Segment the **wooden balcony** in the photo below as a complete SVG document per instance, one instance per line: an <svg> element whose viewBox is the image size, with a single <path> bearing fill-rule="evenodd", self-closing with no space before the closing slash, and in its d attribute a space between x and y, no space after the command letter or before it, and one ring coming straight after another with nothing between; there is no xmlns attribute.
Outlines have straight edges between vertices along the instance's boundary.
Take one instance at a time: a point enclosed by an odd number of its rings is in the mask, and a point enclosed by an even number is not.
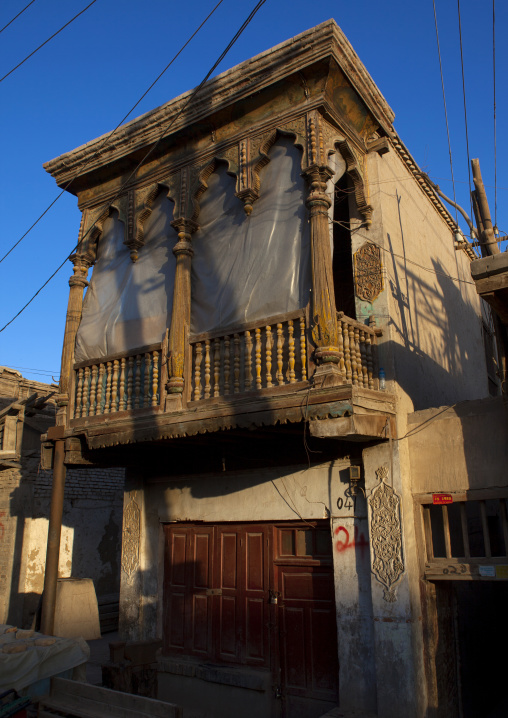
<svg viewBox="0 0 508 718"><path fill-rule="evenodd" d="M394 415L394 396L379 390L377 340L380 331L337 313L339 360L332 384L322 377L314 362L309 313L306 309L219 331L188 336L184 373L185 389L183 394L173 395L167 392L167 341L126 353L74 365L73 385L66 436L84 435L89 449L143 441L155 441L218 431L224 429L270 425L309 421L313 435L358 438L381 436L387 420ZM339 430L333 429L339 419L361 416L360 431L351 420Z"/></svg>

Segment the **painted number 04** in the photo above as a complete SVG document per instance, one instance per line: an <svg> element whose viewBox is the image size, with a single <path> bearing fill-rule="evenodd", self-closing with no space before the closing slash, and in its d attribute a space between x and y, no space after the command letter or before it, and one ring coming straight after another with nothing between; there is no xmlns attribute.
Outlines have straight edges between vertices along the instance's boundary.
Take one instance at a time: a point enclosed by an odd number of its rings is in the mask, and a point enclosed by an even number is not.
<svg viewBox="0 0 508 718"><path fill-rule="evenodd" d="M339 497L337 500L337 507L340 512L343 508L349 511L354 511L356 507L356 497L345 496L345 498Z"/></svg>

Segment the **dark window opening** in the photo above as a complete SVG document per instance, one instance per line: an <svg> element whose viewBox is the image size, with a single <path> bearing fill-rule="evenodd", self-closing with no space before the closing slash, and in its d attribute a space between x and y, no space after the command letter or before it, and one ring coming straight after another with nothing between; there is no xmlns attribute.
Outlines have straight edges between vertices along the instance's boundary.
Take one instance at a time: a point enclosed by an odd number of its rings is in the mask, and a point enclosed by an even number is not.
<svg viewBox="0 0 508 718"><path fill-rule="evenodd" d="M346 173L336 184L334 190L333 259L333 277L336 307L337 311L343 311L346 316L356 319L355 298L353 271L352 251L350 225L349 199L353 189Z"/></svg>

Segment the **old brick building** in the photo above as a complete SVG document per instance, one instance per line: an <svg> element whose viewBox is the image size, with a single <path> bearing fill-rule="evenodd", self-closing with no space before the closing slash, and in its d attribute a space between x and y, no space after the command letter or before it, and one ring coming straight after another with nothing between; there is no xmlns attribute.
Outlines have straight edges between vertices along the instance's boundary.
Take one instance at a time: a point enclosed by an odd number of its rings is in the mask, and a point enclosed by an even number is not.
<svg viewBox="0 0 508 718"><path fill-rule="evenodd" d="M55 386L24 379L20 373L6 367L0 367L0 443L0 622L30 628L43 588L49 510L51 494L52 472L41 468L41 447L40 438L55 421ZM63 577L93 578L99 603L118 603L120 572L119 568L124 477L124 469L93 468L69 469L67 476L59 575Z"/></svg>

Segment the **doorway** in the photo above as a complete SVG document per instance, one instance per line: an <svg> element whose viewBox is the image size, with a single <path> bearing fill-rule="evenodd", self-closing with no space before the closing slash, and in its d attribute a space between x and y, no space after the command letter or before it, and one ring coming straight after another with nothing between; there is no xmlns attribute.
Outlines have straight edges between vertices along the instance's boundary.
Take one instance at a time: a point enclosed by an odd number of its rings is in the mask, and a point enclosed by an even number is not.
<svg viewBox="0 0 508 718"><path fill-rule="evenodd" d="M166 655L183 657L201 663L259 669L271 674L272 714L278 718L317 718L338 704L338 660L331 534L327 521L298 522L222 524L168 524L164 525L165 537L163 611L163 650Z"/></svg>

